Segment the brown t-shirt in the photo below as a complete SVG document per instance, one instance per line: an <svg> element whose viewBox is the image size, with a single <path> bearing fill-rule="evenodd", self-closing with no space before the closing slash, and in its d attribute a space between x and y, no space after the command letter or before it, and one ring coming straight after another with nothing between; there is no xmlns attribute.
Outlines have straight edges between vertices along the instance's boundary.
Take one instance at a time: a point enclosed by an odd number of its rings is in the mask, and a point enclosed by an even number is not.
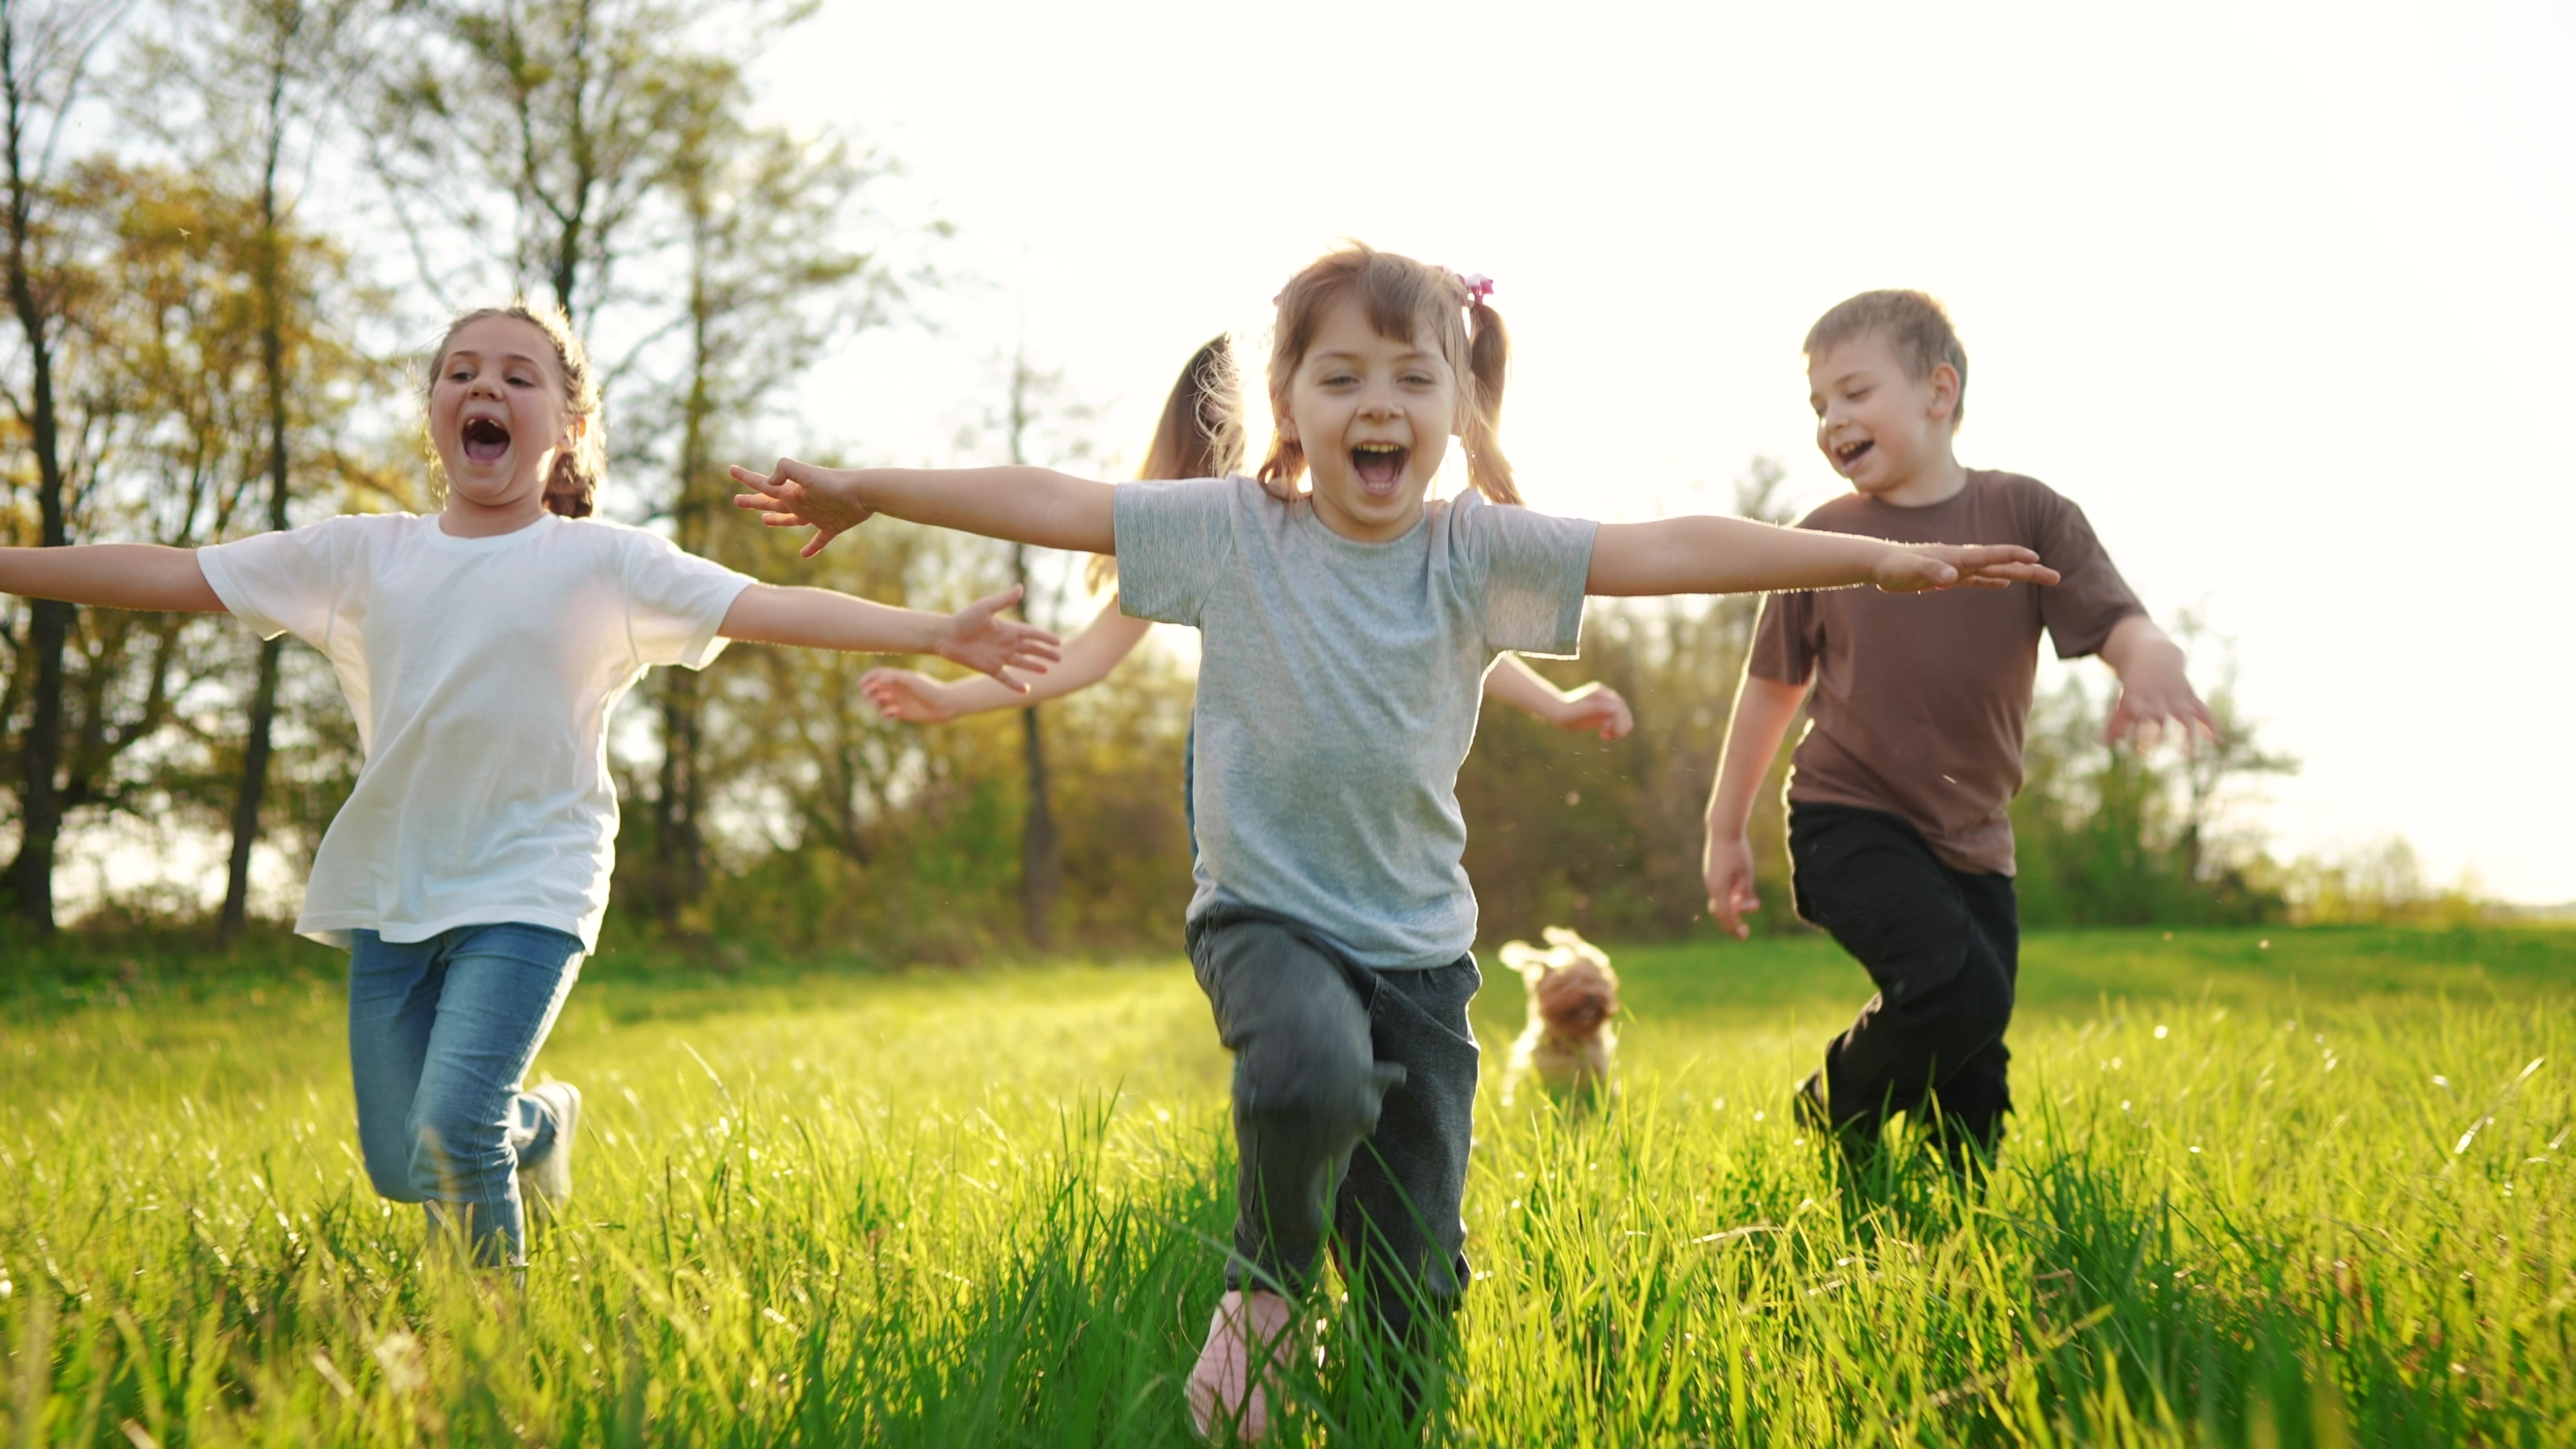
<svg viewBox="0 0 2576 1449"><path fill-rule="evenodd" d="M1816 680L1808 705L1811 724L1794 752L1789 800L1857 806L1894 814L1917 827L1940 857L1956 870L2011 875L2016 867L2007 805L2022 784L2022 748L2043 628L2063 659L2093 654L2121 619L2143 611L2077 506L2036 480L2006 472L1970 471L1963 491L1935 505L1903 508L1857 493L1826 502L1798 526L1916 543L2025 545L2063 576L2059 584L1899 596L1867 588L1772 594L1763 603L1748 667L1754 676L1792 685Z"/></svg>

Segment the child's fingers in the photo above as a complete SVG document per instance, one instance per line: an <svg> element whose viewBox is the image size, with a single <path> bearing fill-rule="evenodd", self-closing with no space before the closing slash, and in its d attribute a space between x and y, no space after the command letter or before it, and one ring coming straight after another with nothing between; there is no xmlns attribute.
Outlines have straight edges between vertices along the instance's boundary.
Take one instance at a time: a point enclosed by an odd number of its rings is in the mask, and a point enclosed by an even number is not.
<svg viewBox="0 0 2576 1449"><path fill-rule="evenodd" d="M1024 592L1021 586L1015 584L1001 591L978 600L971 604L965 612L976 612L984 614L993 614L1018 602Z"/></svg>
<svg viewBox="0 0 2576 1449"><path fill-rule="evenodd" d="M728 473L736 481L772 497L784 497L793 485L791 470L795 466L793 460L781 458L770 472L763 473L738 465L730 465Z"/></svg>
<svg viewBox="0 0 2576 1449"><path fill-rule="evenodd" d="M2012 563L2037 563L2038 557L2035 551L2021 545L1961 545L1950 546L1944 550L1945 555L1964 568L1981 568L1993 565Z"/></svg>
<svg viewBox="0 0 2576 1449"><path fill-rule="evenodd" d="M1741 918L1745 912L1758 909L1758 901L1754 901L1737 883L1729 882L1720 894L1710 901L1712 919L1738 941L1749 938L1749 928Z"/></svg>

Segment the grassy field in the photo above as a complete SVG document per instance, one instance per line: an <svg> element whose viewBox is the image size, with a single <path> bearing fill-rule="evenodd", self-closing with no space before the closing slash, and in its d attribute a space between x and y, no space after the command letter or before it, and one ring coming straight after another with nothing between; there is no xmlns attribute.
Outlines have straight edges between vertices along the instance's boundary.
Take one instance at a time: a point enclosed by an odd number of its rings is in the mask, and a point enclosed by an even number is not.
<svg viewBox="0 0 2576 1449"><path fill-rule="evenodd" d="M601 958L539 1065L587 1089L580 1198L541 1242L523 1295L423 1259L419 1212L374 1200L356 1162L334 955L294 946L257 970L196 977L184 961L101 958L0 999L0 1440L12 1444L1146 1444L1187 1442L1177 1377L1206 1325L1232 1200L1223 1059L1184 965L1174 960L897 976ZM2015 1047L2021 1107L2002 1174L1975 1200L1928 1168L1841 1182L1785 1119L1784 1092L1864 993L1860 972L1817 939L1618 952L1629 1000L1622 1102L1597 1121L1494 1107L1490 1075L1467 1211L1476 1269L1437 1442L1507 1445L1810 1443L2568 1444L2576 1441L2576 932L2041 935L2028 942ZM1299 1371L1290 1443L1408 1443L1341 1350L1342 1306L1314 1305L1324 1367ZM1518 983L1498 979L1477 1006L1493 1064L1519 1021Z"/></svg>

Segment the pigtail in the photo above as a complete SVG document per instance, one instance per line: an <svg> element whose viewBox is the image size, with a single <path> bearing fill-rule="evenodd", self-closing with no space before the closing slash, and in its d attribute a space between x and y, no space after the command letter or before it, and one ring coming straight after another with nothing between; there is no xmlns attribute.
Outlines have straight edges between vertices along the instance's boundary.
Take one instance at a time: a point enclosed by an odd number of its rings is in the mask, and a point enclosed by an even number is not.
<svg viewBox="0 0 2576 1449"><path fill-rule="evenodd" d="M1152 442L1137 476L1140 481L1174 480L1225 477L1241 470L1244 448L1240 378L1230 340L1222 334L1202 345L1189 359L1166 399ZM1094 555L1086 565L1085 580L1095 595L1110 587L1118 573L1114 555Z"/></svg>
<svg viewBox="0 0 2576 1449"><path fill-rule="evenodd" d="M593 514L597 492L605 472L604 421L594 414L575 445L558 451L545 492L544 503L549 511L568 518L584 518Z"/></svg>
<svg viewBox="0 0 2576 1449"><path fill-rule="evenodd" d="M1459 435L1468 458L1470 482L1492 503L1521 505L1511 465L1499 445L1499 419L1509 363L1509 337L1499 313L1486 301L1491 284L1480 278L1467 282L1468 364L1461 391L1463 416Z"/></svg>
<svg viewBox="0 0 2576 1449"><path fill-rule="evenodd" d="M1239 379L1230 342L1221 334L1194 352L1168 396L1152 443L1137 477L1141 480L1171 480L1227 476L1240 468L1244 449Z"/></svg>

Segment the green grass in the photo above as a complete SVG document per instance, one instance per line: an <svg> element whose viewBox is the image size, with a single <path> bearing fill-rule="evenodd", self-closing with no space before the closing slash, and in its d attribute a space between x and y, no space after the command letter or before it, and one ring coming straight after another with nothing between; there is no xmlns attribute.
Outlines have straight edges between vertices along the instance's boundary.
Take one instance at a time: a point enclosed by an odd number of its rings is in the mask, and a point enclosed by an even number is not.
<svg viewBox="0 0 2576 1449"><path fill-rule="evenodd" d="M816 974L761 960L728 972L617 952L594 964L539 1065L587 1089L580 1198L541 1243L523 1295L424 1256L419 1212L376 1201L355 1162L336 958L316 948L271 951L214 976L186 961L102 947L0 1001L0 1443L1143 1444L1186 1442L1177 1380L1207 1321L1232 1200L1223 1057L1182 964L1032 966L986 973ZM2321 932L2043 935L2028 942L2014 1043L2021 1110L2001 1176L1973 1201L1931 1169L1842 1183L1784 1121L1783 1093L1865 993L1860 971L1818 939L1617 952L1628 1002L1621 1103L1597 1121L1486 1105L1467 1210L1478 1278L1461 1319L1443 1442L1508 1445L1829 1443L2565 1444L2576 1441L2575 932ZM1299 1372L1289 1441L1409 1443L1353 1361L1340 1303L1315 1304L1328 1366ZM1516 982L1497 980L1476 1011L1495 1064L1521 1014Z"/></svg>

